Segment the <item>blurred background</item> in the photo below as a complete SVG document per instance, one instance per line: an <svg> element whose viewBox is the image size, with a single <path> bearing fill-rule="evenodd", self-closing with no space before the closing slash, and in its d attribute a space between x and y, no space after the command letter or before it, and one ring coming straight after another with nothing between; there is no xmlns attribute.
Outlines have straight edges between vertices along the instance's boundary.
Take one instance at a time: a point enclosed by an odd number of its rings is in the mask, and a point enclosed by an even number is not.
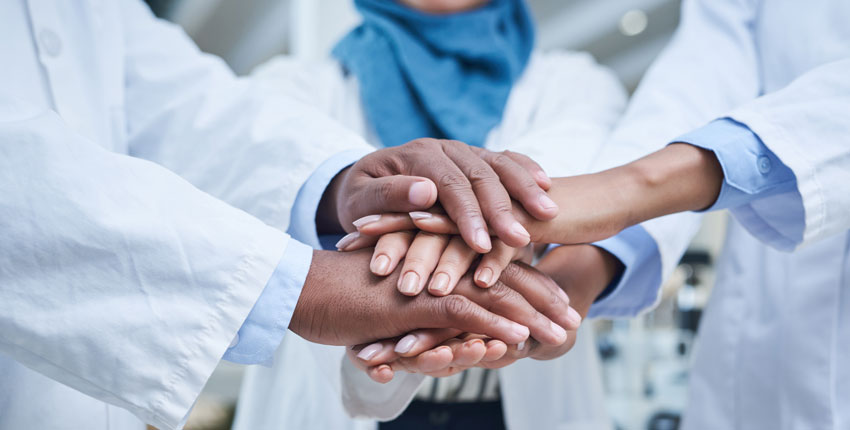
<svg viewBox="0 0 850 430"><path fill-rule="evenodd" d="M726 223L725 212L710 215L675 274L665 286L663 300L656 309L635 320L594 321L606 384L608 408L617 429L627 430L657 430L676 429L686 400L689 363L694 336L713 281L713 262L722 241ZM307 59L318 59L325 56L336 41L359 21L351 0L148 0L157 15L181 24L203 50L223 57L237 73L244 74L274 55L285 54ZM678 0L528 0L538 21L538 45L544 49L568 49L588 51L601 63L612 68L631 92L648 66L666 44L677 24L680 6ZM190 419L187 429L228 429L242 376L242 367L223 363L210 380Z"/></svg>

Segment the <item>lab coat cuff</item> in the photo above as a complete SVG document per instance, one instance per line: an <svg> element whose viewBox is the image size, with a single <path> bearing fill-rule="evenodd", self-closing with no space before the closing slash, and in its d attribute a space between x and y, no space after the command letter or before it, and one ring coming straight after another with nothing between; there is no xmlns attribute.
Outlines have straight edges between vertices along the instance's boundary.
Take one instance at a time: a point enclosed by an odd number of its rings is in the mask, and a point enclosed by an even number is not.
<svg viewBox="0 0 850 430"><path fill-rule="evenodd" d="M353 149L341 152L327 159L316 169L302 186L297 194L292 210L289 231L292 237L317 249L321 248L316 223L316 214L323 195L326 189L337 174L372 151L365 149Z"/></svg>
<svg viewBox="0 0 850 430"><path fill-rule="evenodd" d="M653 306L658 300L662 271L661 256L656 242L642 226L637 225L624 230L619 234L613 237L593 244L617 257L625 268L622 274L591 307L588 314L588 318L605 318L632 317Z"/></svg>
<svg viewBox="0 0 850 430"><path fill-rule="evenodd" d="M262 364L268 366L272 364L274 353L282 341L286 333L312 261L313 248L290 238L281 260L224 356L225 360L241 364Z"/></svg>
<svg viewBox="0 0 850 430"><path fill-rule="evenodd" d="M717 201L706 210L730 209L744 206L756 200L797 189L795 174L764 144L760 138L745 125L729 118L723 118L682 136L674 141L693 145L713 152L721 166L724 174L724 179Z"/></svg>

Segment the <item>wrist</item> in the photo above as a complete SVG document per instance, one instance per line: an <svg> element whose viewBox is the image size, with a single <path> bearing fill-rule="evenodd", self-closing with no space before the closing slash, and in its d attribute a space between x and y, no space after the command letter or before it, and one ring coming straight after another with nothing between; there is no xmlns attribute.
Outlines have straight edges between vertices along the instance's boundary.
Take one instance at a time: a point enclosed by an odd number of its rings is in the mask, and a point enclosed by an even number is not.
<svg viewBox="0 0 850 430"><path fill-rule="evenodd" d="M342 234L348 231L344 227L345 221L341 220L339 215L341 192L349 171L351 167L347 167L335 175L325 190L320 201L318 209L316 213L316 226L318 234Z"/></svg>
<svg viewBox="0 0 850 430"><path fill-rule="evenodd" d="M570 305L584 318L587 314L591 306L610 284L616 276L624 270L622 263L610 253L598 247L591 245L572 245L554 248L538 263L537 268L552 278L566 292L570 299Z"/></svg>
<svg viewBox="0 0 850 430"><path fill-rule="evenodd" d="M654 218L669 214L686 211L700 210L710 207L717 199L724 179L722 169L713 152L688 144L674 143L650 155L621 167L636 185L635 191L632 196L633 217L629 223L633 225Z"/></svg>

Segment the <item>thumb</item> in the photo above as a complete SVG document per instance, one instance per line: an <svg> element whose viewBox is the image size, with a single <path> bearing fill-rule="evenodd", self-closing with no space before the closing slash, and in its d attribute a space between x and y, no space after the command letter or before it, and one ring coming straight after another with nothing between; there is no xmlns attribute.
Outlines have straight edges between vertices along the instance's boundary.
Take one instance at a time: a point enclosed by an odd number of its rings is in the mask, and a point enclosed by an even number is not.
<svg viewBox="0 0 850 430"><path fill-rule="evenodd" d="M352 213L355 219L366 215L393 212L405 212L425 210L434 205L437 200L437 186L430 180L424 177L395 175L376 178L371 177L362 179L350 201L352 206Z"/></svg>

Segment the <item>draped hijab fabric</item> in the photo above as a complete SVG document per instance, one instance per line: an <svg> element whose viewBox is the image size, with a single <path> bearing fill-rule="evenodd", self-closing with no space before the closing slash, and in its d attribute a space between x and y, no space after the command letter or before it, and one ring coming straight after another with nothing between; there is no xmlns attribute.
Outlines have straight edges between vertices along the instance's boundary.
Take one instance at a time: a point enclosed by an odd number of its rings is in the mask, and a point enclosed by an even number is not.
<svg viewBox="0 0 850 430"><path fill-rule="evenodd" d="M357 76L366 115L384 146L395 146L420 137L449 138L482 147L490 130L500 122L511 88L526 66L534 44L534 26L524 0L494 0L474 10L451 14L427 14L400 4L395 0L355 0L355 5L363 17L363 23L343 38L332 51L348 73Z"/></svg>

